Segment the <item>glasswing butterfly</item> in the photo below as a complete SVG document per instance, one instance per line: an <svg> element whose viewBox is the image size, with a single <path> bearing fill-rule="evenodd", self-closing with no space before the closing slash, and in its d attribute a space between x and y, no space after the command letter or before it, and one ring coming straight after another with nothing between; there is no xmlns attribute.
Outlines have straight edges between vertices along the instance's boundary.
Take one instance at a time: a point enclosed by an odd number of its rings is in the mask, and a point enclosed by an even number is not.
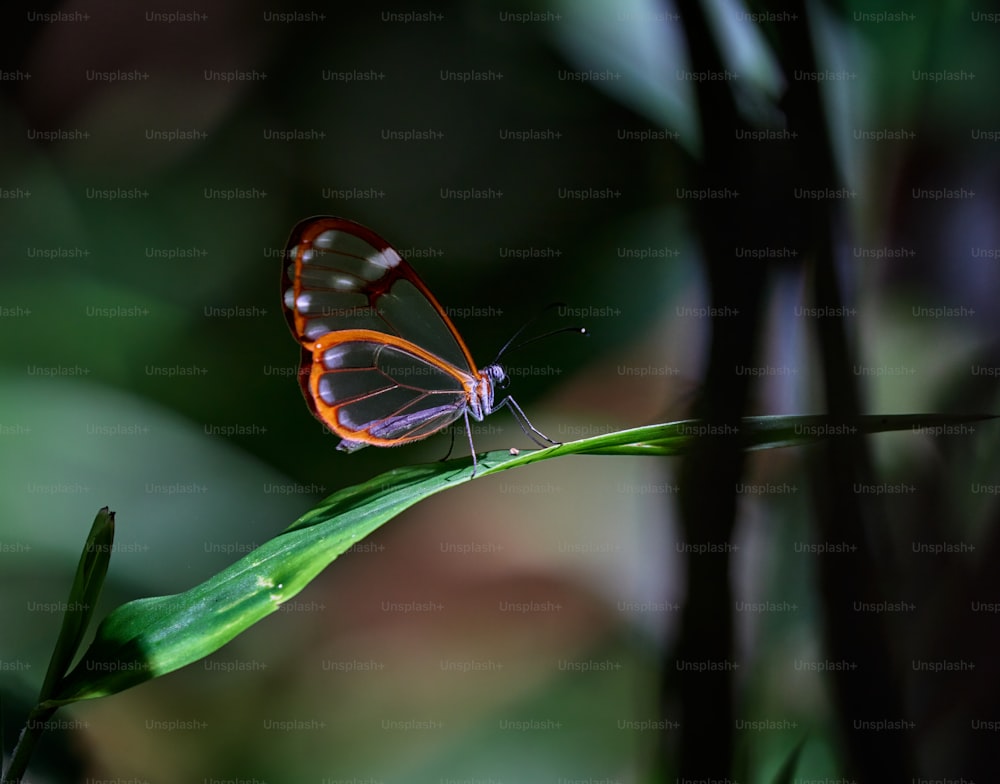
<svg viewBox="0 0 1000 784"><path fill-rule="evenodd" d="M413 269L390 244L371 230L349 219L317 215L294 226L286 247L282 279L283 306L291 331L302 348L299 382L310 411L341 440L337 448L350 453L367 446L395 446L427 438L463 417L473 459L473 477L478 467L468 417L478 421L503 406L509 408L526 434L541 446L556 443L532 426L517 403L509 395L496 402L496 390L506 387L508 375L496 361L479 370L451 319Z"/></svg>

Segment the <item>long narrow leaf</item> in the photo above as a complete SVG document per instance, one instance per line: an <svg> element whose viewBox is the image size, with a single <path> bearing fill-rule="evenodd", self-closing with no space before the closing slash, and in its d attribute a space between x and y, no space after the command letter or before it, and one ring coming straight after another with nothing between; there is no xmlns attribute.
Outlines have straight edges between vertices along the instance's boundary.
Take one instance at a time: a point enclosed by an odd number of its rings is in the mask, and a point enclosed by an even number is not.
<svg viewBox="0 0 1000 784"><path fill-rule="evenodd" d="M92 616L106 576L112 552L115 513L104 507L97 514L87 538L68 597L60 631L39 696L44 701L55 691L56 685L67 671L81 643Z"/></svg>
<svg viewBox="0 0 1000 784"><path fill-rule="evenodd" d="M185 666L208 655L296 595L335 558L408 507L436 493L471 480L471 457L451 461L398 469L329 496L276 537L201 584L181 594L135 600L115 609L100 625L93 643L75 669L66 677L48 704L55 705L112 694ZM892 415L861 417L850 423L838 423L825 416L761 417L744 419L736 434L747 449L809 444L842 433L871 433L894 430L971 428L969 423L989 416ZM564 454L620 454L681 455L695 439L720 434L694 420L622 431L524 453L492 452L480 457L477 478Z"/></svg>

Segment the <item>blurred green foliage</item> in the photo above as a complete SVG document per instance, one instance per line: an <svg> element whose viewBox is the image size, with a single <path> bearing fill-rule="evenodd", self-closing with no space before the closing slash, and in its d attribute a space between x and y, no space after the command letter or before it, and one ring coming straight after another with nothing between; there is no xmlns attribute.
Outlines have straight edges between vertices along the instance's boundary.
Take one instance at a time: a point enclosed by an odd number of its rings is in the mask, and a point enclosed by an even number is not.
<svg viewBox="0 0 1000 784"><path fill-rule="evenodd" d="M268 22L263 4L215 6L204 21L163 24L147 20L142 9L93 8L86 22L37 22L17 11L5 26L0 102L0 623L3 675L35 686L58 628L58 615L34 608L61 601L91 514L106 503L119 514L106 603L189 588L288 524L318 497L384 469L441 457L448 438L345 457L303 406L294 377L298 351L280 315L279 256L291 225L308 214L339 213L368 224L404 251L445 306L494 308L491 318L455 319L478 361L485 362L515 329L552 300L593 309L589 341L555 338L511 358L524 366L512 390L529 413L548 402L550 421L607 429L638 424L686 399L701 377L709 324L673 310L707 304L688 200L678 197L706 122L694 105L695 84L676 75L688 58L675 7L631 0L538 5L446 4L439 20L410 23L364 5L306 21ZM396 628L375 611L311 624L290 613L245 636L226 655L268 662L257 673L188 672L88 710L82 735L98 774L153 775L126 752L140 747L170 781L211 774L279 779L327 776L438 781L444 776L543 781L554 776L638 779L650 768L652 738L616 729L616 717L658 717L654 690L675 629L669 612L647 624L614 608L625 594L660 601L682 566L666 495L624 501L610 483L670 484L670 474L579 465L554 504L537 493L525 520L501 516L505 533L527 543L506 568L514 586L545 573L544 589L565 589L596 631L546 648L529 628L509 628L521 690L427 673L471 636L438 623ZM998 275L996 32L966 4L912 3L897 20L877 21L868 3L796 7L808 20L750 23L735 3L708 3L730 67L749 77L732 83L741 110L756 129L781 129L785 88L770 41L776 24L798 24L814 38L824 70L856 74L821 85L838 171L857 195L842 206L836 254L848 302L859 310L846 326L860 353L859 380L869 412L976 411L996 408ZM971 437L887 436L873 443L881 478L920 488L886 500L886 576L927 615L899 621L895 654L921 722L913 741L923 772L959 776L986 758L990 736L956 729L995 704L997 675L919 677L905 671L913 659L996 652L994 624L966 614L969 600L1000 588L985 572L995 553L996 497L969 488L993 485L1000 455L985 426ZM789 544L811 535L807 500L792 494L745 501L736 592L741 599L795 600L802 609L786 620L736 618L741 655L739 716L788 716L810 727L800 764L804 775L838 778L845 766L826 678L789 672L789 661L823 655L813 573ZM797 373L757 380L755 413L818 412L816 348L794 307L802 303L808 259L734 262L767 265L772 274L761 356ZM586 575L532 559L541 527L562 525L606 542L627 525L664 548L629 548L626 568L594 557ZM402 596L422 592L419 548L412 558L345 561L316 599L342 594L374 601L356 582L370 572ZM395 672L352 681L317 677L316 657L383 655L387 643L428 655L392 658ZM768 779L799 741L799 732L740 739L754 781ZM549 715L577 724L555 741L496 732L500 716ZM556 656L620 660L627 675L578 681L551 668ZM436 512L440 523L472 523L509 497L484 489ZM425 710L449 717L433 739L380 729L383 716L422 717ZM797 461L761 459L750 464L755 475L805 488L809 482ZM262 730L261 715L327 720L317 736ZM980 549L933 560L910 552L911 542L960 539ZM623 378L631 365L670 365L670 387ZM155 733L155 723L193 715L208 726L197 733ZM493 188L504 196L483 201L441 198L445 189ZM521 433L505 419L481 443L506 449ZM204 78L210 70L256 72L268 78L227 81ZM913 189L966 189L967 199L919 198ZM383 137L383 131L440 132L440 138L408 142ZM564 199L561 189L610 189L614 198ZM501 139L501 130L559 132L536 142ZM462 82L441 78L441 71L495 73L504 77ZM205 198L212 189L256 189L254 198ZM273 132L321 132L319 139L278 141ZM765 142L746 143L745 154L775 160ZM468 575L436 591L463 596ZM619 73L615 79L563 77L589 71ZM629 512L603 516L605 496ZM148 133L173 131L192 137L167 142ZM788 225L789 242L811 228ZM521 258L509 249L554 251ZM495 647L505 638L479 631ZM504 14L539 13L522 22Z"/></svg>

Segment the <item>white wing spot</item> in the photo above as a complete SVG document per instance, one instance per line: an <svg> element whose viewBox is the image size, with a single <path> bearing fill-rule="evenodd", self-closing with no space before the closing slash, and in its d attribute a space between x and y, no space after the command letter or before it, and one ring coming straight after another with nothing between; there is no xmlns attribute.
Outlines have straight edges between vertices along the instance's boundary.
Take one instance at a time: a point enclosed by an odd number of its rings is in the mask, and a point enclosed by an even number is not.
<svg viewBox="0 0 1000 784"><path fill-rule="evenodd" d="M331 331L329 326L325 322L321 321L318 323L307 324L305 336L308 340L314 341L327 334Z"/></svg>
<svg viewBox="0 0 1000 784"><path fill-rule="evenodd" d="M334 405L336 402L336 396L331 386L329 378L326 376L322 376L319 381L319 395L324 402L329 405Z"/></svg>
<svg viewBox="0 0 1000 784"><path fill-rule="evenodd" d="M331 287L336 291L346 292L357 291L357 282L354 278L347 276L332 276L330 282Z"/></svg>
<svg viewBox="0 0 1000 784"><path fill-rule="evenodd" d="M377 268L384 269L391 269L397 266L402 258L391 249L385 249L387 250L374 253L366 258L367 263Z"/></svg>
<svg viewBox="0 0 1000 784"><path fill-rule="evenodd" d="M349 363L350 346L346 345L340 345L326 350L323 355L323 363L325 367L332 370L344 367L355 367Z"/></svg>
<svg viewBox="0 0 1000 784"><path fill-rule="evenodd" d="M313 247L319 248L325 250L331 249L336 245L339 232L334 230L330 230L320 233L313 241Z"/></svg>

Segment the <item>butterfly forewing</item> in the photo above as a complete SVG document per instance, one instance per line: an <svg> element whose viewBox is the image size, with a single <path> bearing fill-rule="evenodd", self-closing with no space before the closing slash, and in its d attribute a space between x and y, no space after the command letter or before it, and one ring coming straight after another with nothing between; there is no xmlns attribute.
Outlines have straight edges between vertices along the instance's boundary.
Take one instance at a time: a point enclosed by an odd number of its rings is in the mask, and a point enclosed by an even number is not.
<svg viewBox="0 0 1000 784"><path fill-rule="evenodd" d="M367 329L399 337L423 347L445 362L475 374L475 365L446 314L407 262L387 243L368 229L352 222L336 218L314 218L301 222L293 231L286 254L287 262L284 286L284 300L289 323L301 343L310 343L331 332L348 329Z"/></svg>

